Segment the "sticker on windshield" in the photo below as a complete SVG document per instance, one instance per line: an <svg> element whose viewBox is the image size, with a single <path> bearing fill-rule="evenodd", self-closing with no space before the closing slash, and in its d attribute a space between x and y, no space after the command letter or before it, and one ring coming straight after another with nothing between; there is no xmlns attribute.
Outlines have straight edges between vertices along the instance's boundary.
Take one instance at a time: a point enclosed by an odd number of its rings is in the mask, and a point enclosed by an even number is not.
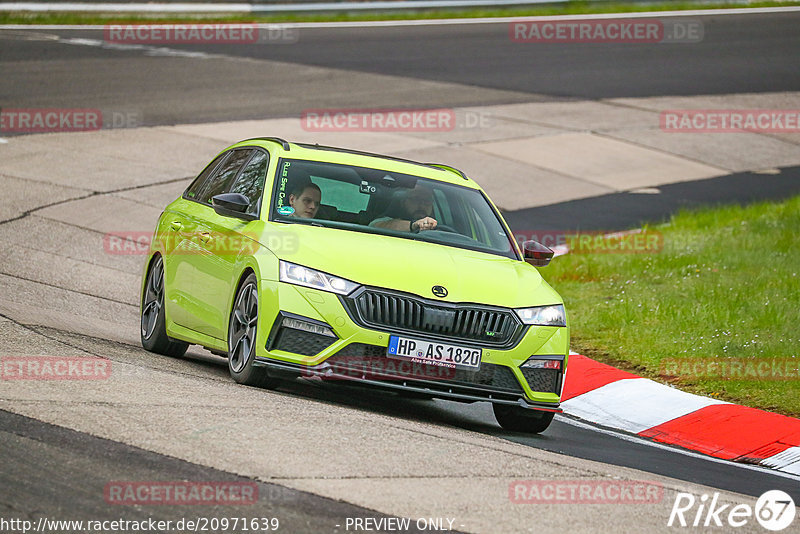
<svg viewBox="0 0 800 534"><path fill-rule="evenodd" d="M279 191L278 198L276 202L277 209L279 214L289 215L294 212L294 208L289 208L293 211L286 213L280 212L284 205L284 200L286 196L286 188L288 180L288 172L292 162L288 162L284 162L283 167L281 174L280 186Z"/></svg>
<svg viewBox="0 0 800 534"><path fill-rule="evenodd" d="M362 180L360 186L360 192L366 194L373 194L377 191L376 187L371 185L366 181Z"/></svg>
<svg viewBox="0 0 800 534"><path fill-rule="evenodd" d="M281 206L277 208L277 212L281 215L289 216L293 214L294 214L295 210L293 207L289 206Z"/></svg>

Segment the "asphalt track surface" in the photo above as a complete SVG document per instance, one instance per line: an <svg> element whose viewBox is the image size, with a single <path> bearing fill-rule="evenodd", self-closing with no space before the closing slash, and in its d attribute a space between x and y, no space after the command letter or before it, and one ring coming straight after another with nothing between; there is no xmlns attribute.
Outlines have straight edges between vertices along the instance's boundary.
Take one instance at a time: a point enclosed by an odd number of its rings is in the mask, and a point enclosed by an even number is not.
<svg viewBox="0 0 800 534"><path fill-rule="evenodd" d="M638 227L643 224L655 224L667 221L671 215L683 209L690 209L705 206L737 204L744 205L755 202L780 200L800 193L800 167L781 168L780 174L770 181L758 180L759 176L751 172L737 173L719 177L658 186L659 194L641 194L633 192L621 192L537 207L505 212L504 217L513 230L523 232L528 229L550 225L555 228L590 231L623 230Z"/></svg>
<svg viewBox="0 0 800 534"><path fill-rule="evenodd" d="M67 46L41 34L73 38L103 39L99 32L47 31L23 40L0 30L0 63L11 66L0 81L1 103L18 107L75 107L82 99L93 107L131 107L143 112L146 125L292 116L309 107L354 106L354 97L341 90L332 91L329 80L308 81L306 66L343 69L342 84L359 82L359 73L404 77L358 94L359 106L398 106L398 98L412 94L416 81L444 82L414 100L421 107L489 104L579 98L711 94L791 90L800 88L800 14L776 14L751 16L697 17L704 22L705 39L692 47L684 45L520 45L509 42L507 24L388 28L304 29L295 45L209 46L178 46L174 48L243 58L241 62L221 66L217 61L191 62L175 58L158 65L137 50L110 50L97 46ZM145 480L155 473L166 479L214 479L208 468L0 411L5 468L0 471L0 511L33 510L50 515L82 507L94 517L118 515L112 510L90 507L85 498L84 481L116 480L124 457L127 479ZM712 461L556 421L544 435L531 437L500 431L489 411L449 402L422 402L366 393L356 398L337 387L313 387L299 383L283 388L295 395L486 433L549 451L637 469L754 496L768 489L783 489L800 502L798 481L763 471ZM755 191L747 187L754 182L731 177L666 187L658 198L622 193L507 214L512 224L535 217L564 218L560 228L582 216L580 227L589 228L586 213L617 213L596 224L599 229L624 228L643 220L659 220L683 205L720 199L721 190L737 201L783 197L797 192L798 169L785 169L785 180L771 191ZM278 513L299 531L325 526L337 518L360 513L379 514L310 494L261 484L261 491L281 494L264 513ZM268 59L282 63L277 77L246 58ZM198 361L196 372L217 375L222 370ZM38 465L51 470L47 480L31 478ZM51 510L40 507L43 488L49 493ZM461 85L457 92L447 87L448 82ZM177 512L165 509L165 517Z"/></svg>
<svg viewBox="0 0 800 534"><path fill-rule="evenodd" d="M0 516L8 518L19 511L28 511L26 518L35 522L40 518L115 520L123 517L128 520L176 521L195 515L181 506L163 506L121 511L118 507L98 499L109 480L134 480L145 481L162 480L213 481L224 480L231 483L252 484L251 480L224 472L38 421L0 410L0 432L5 466L0 475ZM254 517L279 519L280 528L289 532L333 532L345 517L387 517L382 514L345 503L267 483L257 483L258 510L248 505L230 506L221 504L203 507L202 516L208 518Z"/></svg>
<svg viewBox="0 0 800 534"><path fill-rule="evenodd" d="M643 44L633 47L622 44L533 44L515 43L510 40L508 24L385 28L344 32L334 30L303 32L297 45L264 47L260 57L290 62L472 85L480 87L545 95L550 98L611 98L795 90L800 82L800 73L779 67L800 58L800 37L796 30L799 18L796 14L783 13L755 17L743 16L701 17L705 35L701 43Z"/></svg>
<svg viewBox="0 0 800 534"><path fill-rule="evenodd" d="M41 30L19 40L17 32L0 32L0 62L6 65L0 86L2 101L21 107L48 106L127 107L141 112L146 125L297 116L305 109L336 107L416 107L477 105L556 100L788 91L800 88L800 12L749 15L723 15L688 17L703 23L704 39L698 43L568 44L513 43L509 38L509 23L365 28L298 28L294 44L168 45L170 49L242 58L241 62L188 61L179 57L165 57L160 61L149 61L157 52L125 47L109 48L54 42L53 37L103 40L103 31L82 32ZM340 76L311 77L312 68L340 69ZM269 64L255 63L247 59L270 60Z"/></svg>

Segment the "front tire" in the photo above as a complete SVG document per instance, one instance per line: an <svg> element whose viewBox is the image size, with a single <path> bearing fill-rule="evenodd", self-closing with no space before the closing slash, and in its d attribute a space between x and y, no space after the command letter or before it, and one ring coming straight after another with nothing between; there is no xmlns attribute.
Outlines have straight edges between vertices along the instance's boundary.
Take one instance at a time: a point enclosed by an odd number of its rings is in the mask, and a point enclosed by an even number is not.
<svg viewBox="0 0 800 534"><path fill-rule="evenodd" d="M278 380L268 375L267 370L254 365L258 322L258 287L257 280L254 274L250 273L242 283L237 293L229 321L228 338L228 366L231 377L238 383L255 387L270 388L277 386Z"/></svg>
<svg viewBox="0 0 800 534"><path fill-rule="evenodd" d="M156 353L173 357L181 357L189 347L188 343L172 339L167 335L165 326L164 287L163 260L159 254L154 260L148 272L141 304L141 325L140 332L142 345L145 350Z"/></svg>
<svg viewBox="0 0 800 534"><path fill-rule="evenodd" d="M510 431L532 433L537 434L542 432L548 428L554 417L554 413L528 409L516 406L493 404L494 415L501 427Z"/></svg>

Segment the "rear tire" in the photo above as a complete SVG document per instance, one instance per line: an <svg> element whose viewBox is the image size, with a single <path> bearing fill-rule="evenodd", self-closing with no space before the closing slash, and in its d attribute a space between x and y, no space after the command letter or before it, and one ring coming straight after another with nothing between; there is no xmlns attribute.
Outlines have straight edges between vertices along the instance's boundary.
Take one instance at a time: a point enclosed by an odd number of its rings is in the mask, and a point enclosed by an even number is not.
<svg viewBox="0 0 800 534"><path fill-rule="evenodd" d="M228 338L228 366L231 377L238 383L251 386L265 388L273 388L279 383L278 379L269 376L266 369L254 365L258 322L258 286L256 276L251 272L241 284L236 296L229 321Z"/></svg>
<svg viewBox="0 0 800 534"><path fill-rule="evenodd" d="M493 404L494 415L500 426L506 430L520 432L533 433L537 434L542 432L548 428L554 417L555 413L528 409L516 406Z"/></svg>
<svg viewBox="0 0 800 534"><path fill-rule="evenodd" d="M140 330L142 346L145 350L156 353L173 357L180 357L188 350L189 343L172 339L167 335L165 327L163 259L160 255L155 258L150 267L146 280L141 305L141 326Z"/></svg>

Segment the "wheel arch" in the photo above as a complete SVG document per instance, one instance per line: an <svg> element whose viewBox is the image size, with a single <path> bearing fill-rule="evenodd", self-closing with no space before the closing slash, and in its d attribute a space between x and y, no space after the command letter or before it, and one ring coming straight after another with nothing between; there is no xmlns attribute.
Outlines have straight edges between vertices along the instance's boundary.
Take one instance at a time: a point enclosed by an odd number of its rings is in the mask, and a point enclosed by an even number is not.
<svg viewBox="0 0 800 534"><path fill-rule="evenodd" d="M245 265L238 277L234 290L230 293L227 309L228 313L227 314L228 319L226 323L225 336L226 344L228 343L228 339L230 326L230 319L237 296L244 282L249 277L250 273L256 277L257 288L259 283L259 276L254 267L250 265Z"/></svg>
<svg viewBox="0 0 800 534"><path fill-rule="evenodd" d="M144 301L147 278L151 270L153 265L157 258L161 257L163 263L163 256L160 251L155 251L148 259L145 263L143 269L143 273L140 286L140 297L139 302L140 312L142 311L143 301Z"/></svg>

